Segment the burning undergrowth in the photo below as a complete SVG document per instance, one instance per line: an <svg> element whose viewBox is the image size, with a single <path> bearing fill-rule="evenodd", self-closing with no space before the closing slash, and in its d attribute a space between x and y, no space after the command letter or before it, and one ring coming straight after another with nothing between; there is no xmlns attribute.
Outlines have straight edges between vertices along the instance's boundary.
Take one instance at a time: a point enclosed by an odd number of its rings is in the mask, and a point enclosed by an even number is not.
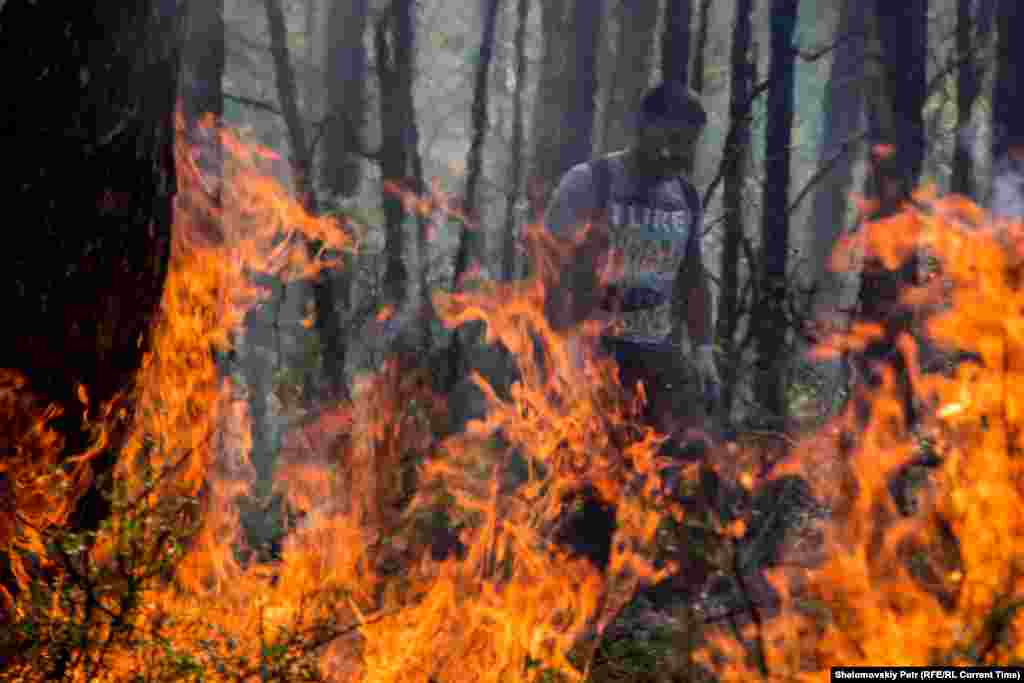
<svg viewBox="0 0 1024 683"><path fill-rule="evenodd" d="M625 392L610 360L576 355L543 314L560 249L536 225L529 228L535 277L519 283L480 282L474 290L434 296L434 307L449 328L475 320L516 359L517 379L506 394L476 378L489 410L460 434L444 437L445 402L415 359L392 357L378 373L359 379L349 401L320 408L316 419L290 432L280 455L274 486L298 524L288 527L278 557L241 559L238 503L253 483L246 409L216 368L214 352L226 350L249 309L263 298L256 277L308 278L332 264L324 254L351 247L345 230L332 220L310 217L264 169L273 154L208 125L225 149L224 182L214 186L180 135L177 160L182 189L176 214L173 257L154 343L132 389L133 419L127 437L105 430L111 407L94 406L95 444L64 467L55 467L61 444L49 425L60 409L39 404L16 374L0 376L0 407L12 456L1 465L14 491L0 511L0 539L22 590L7 600L15 627L4 646L19 653L6 675L16 681L59 675L75 681L524 681L553 676L580 681L593 658L577 655L581 643L595 643L636 591L677 571L674 562L655 562L655 536L664 519L682 520L685 510L664 486L663 438L642 424L644 390ZM979 355L945 376L914 372L915 392L932 410L925 426L942 461L912 518L894 509L889 482L918 450L889 381L872 397L869 419L848 452L823 447L835 430L852 429L848 414L794 452L774 474L799 473L832 508L823 563L815 569L781 569L772 577L786 604L782 614L716 639L703 655L707 667L722 675L802 676L835 664L1006 662L1018 659L1021 504L1016 442L1020 419L1017 373L1024 371L1024 318L1015 270L983 213L961 200L922 197L923 209L910 209L870 235L868 247L895 264L907 249L883 236L920 235L937 257L948 292L931 285L908 295L933 307L927 331L935 343ZM73 501L91 484L88 461L114 437L123 441L112 487L114 514L97 534L61 534ZM570 506L584 493L612 513L614 532L605 562L596 563L557 542ZM859 344L879 330L865 325L844 341ZM742 453L724 453L723 473L745 461ZM744 472L744 488L761 485Z"/></svg>

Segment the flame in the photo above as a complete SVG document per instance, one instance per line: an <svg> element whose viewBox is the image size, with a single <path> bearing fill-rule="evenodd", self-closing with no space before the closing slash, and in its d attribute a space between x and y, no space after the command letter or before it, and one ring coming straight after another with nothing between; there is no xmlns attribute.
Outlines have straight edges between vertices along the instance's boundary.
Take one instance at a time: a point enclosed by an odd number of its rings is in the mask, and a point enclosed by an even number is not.
<svg viewBox="0 0 1024 683"><path fill-rule="evenodd" d="M806 441L779 472L802 472L813 483L817 497L829 502L835 513L825 528L824 563L812 570L775 572L771 579L786 603L781 616L748 628L741 637L761 655L752 662L735 638L719 635L700 658L725 680L758 678L817 680L832 666L1008 664L1024 655L1023 624L1019 611L1024 523L1021 461L1019 457L1021 344L1022 294L1013 254L1004 237L1008 232L965 198L918 194L919 208L909 208L886 220L869 224L860 246L892 267L898 266L916 239L939 261L939 276L907 293L905 300L921 307L928 319L924 332L944 349L976 353L980 362L961 362L952 373L921 373L913 340L904 337L899 345L912 366L911 378L918 400L935 408L923 427L943 460L918 498L918 512L906 518L896 511L888 483L919 451L915 437L905 426L891 371L872 400L871 416L855 451L845 460ZM828 429L854 428L850 414ZM814 475L826 459L832 460L829 476ZM861 347L868 335L854 329L852 343ZM843 244L836 261L848 263Z"/></svg>
<svg viewBox="0 0 1024 683"><path fill-rule="evenodd" d="M11 456L0 462L0 546L20 587L40 599L2 594L2 606L20 624L43 625L50 641L63 643L70 681L184 680L202 671L207 681L319 680L376 683L545 680L552 671L581 682L592 670L595 643L639 588L677 572L676 563L656 563L656 535L663 518L684 519L684 508L661 489L664 437L643 424L644 386L626 392L611 361L587 351L600 328L589 323L567 333L552 328L543 311L564 259L594 229L562 242L536 224L524 232L535 272L523 283L477 279L468 291L434 295L434 307L447 327L480 320L489 344L501 344L516 360L517 380L502 390L475 376L489 410L459 434L449 434L445 404L421 358L392 356L378 372L358 378L350 399L322 407L285 435L272 486L288 512L279 555L242 559L238 499L253 494L247 403L215 367L214 352L227 351L247 312L267 296L253 277L308 278L339 264L325 255L354 246L336 221L309 215L264 169L277 155L207 121L202 131L218 138L227 159L222 181L205 175L180 128L176 156L180 181L171 266L152 343L129 395L95 406L86 387L74 387L79 406L46 406L17 374L0 370L0 433ZM837 250L835 266L850 265L862 251L895 268L921 242L940 262L941 274L905 296L928 313L926 331L932 342L978 356L946 374L922 372L913 338L899 339L919 401L933 408L921 428L942 458L911 517L901 515L891 499L890 480L918 453L919 443L906 424L892 371L871 397L866 424L849 412L799 443L772 476L799 472L834 513L825 527L823 562L812 569L782 567L769 575L784 601L782 613L729 634L715 633L699 658L723 679L758 677L816 680L832 665L1010 663L1024 656L1019 606L1024 524L1019 447L1024 367L1024 310L1015 251L1005 238L1021 226L997 224L968 200L922 191L904 212L871 224ZM111 443L122 443L115 471L114 515L93 539L62 538L58 533L78 499L92 484L91 461ZM615 531L607 566L599 567L556 542L571 505L585 491L614 511ZM714 452L706 465L751 492L762 486L756 449L735 447ZM93 440L65 463L56 462L64 447L53 421L70 409L85 411ZM428 198L388 184L407 210L424 217L455 210L436 185ZM862 349L884 331L866 322L833 337L817 353ZM9 673L13 680L38 680L45 672L38 659L24 657ZM713 524L717 535L735 541L749 533L746 518ZM858 429L857 447L846 455L828 445L835 431ZM126 435L112 430L125 405L133 406ZM622 265L614 252L600 266L605 278ZM518 462L526 463L526 480L512 483ZM88 624L88 639L73 635L77 624ZM382 308L377 322L390 321L395 309Z"/></svg>

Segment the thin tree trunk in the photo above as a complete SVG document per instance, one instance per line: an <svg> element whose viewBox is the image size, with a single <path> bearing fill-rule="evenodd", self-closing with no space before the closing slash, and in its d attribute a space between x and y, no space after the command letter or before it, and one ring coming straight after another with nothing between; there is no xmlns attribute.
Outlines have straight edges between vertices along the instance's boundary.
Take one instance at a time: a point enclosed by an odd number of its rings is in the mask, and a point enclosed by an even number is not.
<svg viewBox="0 0 1024 683"><path fill-rule="evenodd" d="M693 88L695 80L703 80L692 78L689 67L690 49L690 27L692 22L693 0L666 0L662 52L661 75L663 81L675 80ZM683 343L686 300L684 278L677 276L673 295L671 316L672 324L671 342L677 346ZM692 175L693 167L692 163L686 170L687 176ZM703 45L698 42L697 49L699 55L703 50ZM681 270L686 267L682 264Z"/></svg>
<svg viewBox="0 0 1024 683"><path fill-rule="evenodd" d="M1003 0L999 5L997 22L998 32L996 43L996 77L992 101L992 159L993 163L991 209L1000 218L1019 220L1024 219L1024 176L1021 170L1021 162L1024 157L1024 95L1018 82L1024 66L1024 43L1018 40L1024 25L1024 13L1019 12L1016 3Z"/></svg>
<svg viewBox="0 0 1024 683"><path fill-rule="evenodd" d="M731 57L730 129L725 144L723 207L726 214L721 262L721 290L717 324L719 340L727 362L723 364L723 394L722 409L725 415L729 414L734 401L737 378L736 371L740 359L736 336L739 325L739 263L741 244L744 234L744 211L743 190L746 179L751 133L750 127L751 97L756 67L751 59L752 37L751 17L753 9L753 0L738 0L732 42Z"/></svg>
<svg viewBox="0 0 1024 683"><path fill-rule="evenodd" d="M412 83L415 48L413 14L415 3L411 0L392 0L390 11L378 19L375 34L379 79L382 129L381 170L384 183L382 198L386 226L385 247L387 260L384 278L385 301L397 308L406 298L408 283L408 270L405 260L405 214L401 197L394 192L392 184L408 189L411 157L410 142L414 118Z"/></svg>
<svg viewBox="0 0 1024 683"><path fill-rule="evenodd" d="M811 212L809 232L811 236L809 281L819 288L814 303L817 310L828 310L840 307L843 296L843 274L829 272L828 264L837 239L844 229L848 210L848 197L854 181L854 166L860 145L854 143L863 125L865 95L864 91L867 29L870 7L860 0L844 0L834 40L836 45L824 99L824 130L818 163L821 168L830 167L815 192Z"/></svg>
<svg viewBox="0 0 1024 683"><path fill-rule="evenodd" d="M300 201L304 207L311 208L313 199L311 192L312 188L310 180L311 156L305 126L298 103L298 94L294 69L288 52L287 26L280 0L264 0L270 40L270 49L274 64L275 83L291 149L290 164L293 175L293 183Z"/></svg>
<svg viewBox="0 0 1024 683"><path fill-rule="evenodd" d="M523 106L525 83L527 75L526 34L530 8L530 0L517 0L517 23L515 37L516 67L515 88L513 96L513 127L511 148L510 189L505 220L502 270L505 280L511 280L516 276L516 266L517 232L518 228L517 213L522 182L523 152L525 142L524 129L524 110Z"/></svg>
<svg viewBox="0 0 1024 683"><path fill-rule="evenodd" d="M763 208L761 232L762 258L761 286L762 298L755 314L758 362L757 399L761 408L782 424L786 417L786 347L788 327L786 311L787 291L786 267L789 248L789 216L788 203L791 163L790 149L794 116L795 86L795 47L793 43L798 13L798 0L773 0L771 10L771 59L769 71L770 85L768 95L765 176L763 188Z"/></svg>
<svg viewBox="0 0 1024 683"><path fill-rule="evenodd" d="M454 281L457 288L473 260L479 262L483 253L483 227L480 223L477 204L480 178L482 173L483 151L489 126L488 115L488 82L494 48L495 31L500 0L482 0L484 4L482 37L479 57L476 67L472 116L473 137L468 155L465 197L463 208L466 221L463 226L454 264ZM459 330L453 335L449 355L449 378L447 386L450 391L463 375L465 357L465 346L471 342Z"/></svg>
<svg viewBox="0 0 1024 683"><path fill-rule="evenodd" d="M73 504L68 526L73 531L96 530L111 511L103 492L131 418L132 407L125 398L150 344L152 325L158 312L169 262L176 180L174 163L175 99L178 92L184 9L181 1L138 0L115 3L8 0L0 10L0 55L3 59L5 87L0 95L0 131L17 178L0 185L0 200L20 227L0 255L0 270L9 283L7 313L14 323L0 339L0 365L28 381L21 391L7 377L5 385L27 403L29 392L64 411L51 425L61 440L59 458L83 452L92 434L78 391L83 386L93 408L116 399L112 415L121 415L104 450L91 463L95 482ZM16 592L4 553L0 553L0 622L6 617L3 591ZM17 521L0 519L0 529L14 529ZM0 530L0 545L6 550L9 540ZM11 483L0 473L0 489Z"/></svg>
<svg viewBox="0 0 1024 683"><path fill-rule="evenodd" d="M364 38L367 22L368 0L332 0L329 8L327 34L330 38L325 57L327 113L325 122L323 166L320 175L327 193L351 196L358 192L362 177L362 162L359 155L362 126L365 115L365 95L367 71L367 58ZM340 312L349 308L350 301L352 269L346 266L341 272L323 271L317 276L313 293L317 313L316 323L323 350L323 377L328 400L345 396L345 374L347 347ZM311 14L315 0L308 0Z"/></svg>
<svg viewBox="0 0 1024 683"><path fill-rule="evenodd" d="M688 87L692 85L690 72L691 26L693 11L693 0L666 0L664 11L664 26L662 38L661 62L661 77L664 82L675 80Z"/></svg>
<svg viewBox="0 0 1024 683"><path fill-rule="evenodd" d="M596 51L604 0L543 0L541 4L544 52L534 114L534 152L530 183L534 202L543 205L555 184L571 166L589 159L591 154L597 84Z"/></svg>
<svg viewBox="0 0 1024 683"><path fill-rule="evenodd" d="M997 70L992 106L993 136L993 161L1003 158L1010 146L1021 146L1024 141L1024 92L1020 85L1020 76L1024 67L1024 42L1021 38L1024 27L1024 15L1017 3L1007 0L1001 0L998 7Z"/></svg>
<svg viewBox="0 0 1024 683"><path fill-rule="evenodd" d="M324 134L324 157L321 175L326 191L348 197L358 193L361 180L362 162L359 151L365 113L367 58L364 40L370 0L332 0L329 11L327 32L331 39L326 50L325 83L327 102L327 117Z"/></svg>
<svg viewBox="0 0 1024 683"><path fill-rule="evenodd" d="M702 0L699 8L698 19L698 26L692 66L689 73L689 86L698 93L704 92L705 76L705 60L710 24L710 14L711 0Z"/></svg>
<svg viewBox="0 0 1024 683"><path fill-rule="evenodd" d="M897 3L887 0L876 0L875 9L877 17L876 27L884 58L884 68L887 85L890 129L883 131L883 141L896 146L907 183L912 187L917 183L922 171L926 149L924 118L924 107L927 96L928 14L928 0L907 0Z"/></svg>
<svg viewBox="0 0 1024 683"><path fill-rule="evenodd" d="M658 14L658 3L645 0L618 0L618 36L614 65L610 70L611 76L603 113L604 129L601 138L601 152L606 153L618 150L628 145L632 137L635 110L650 80Z"/></svg>

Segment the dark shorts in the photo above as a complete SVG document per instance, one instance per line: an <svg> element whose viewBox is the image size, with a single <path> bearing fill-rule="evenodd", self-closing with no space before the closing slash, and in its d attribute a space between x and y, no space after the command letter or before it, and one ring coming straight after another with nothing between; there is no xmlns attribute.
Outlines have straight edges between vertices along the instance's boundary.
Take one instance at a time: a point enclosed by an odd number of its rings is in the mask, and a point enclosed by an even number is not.
<svg viewBox="0 0 1024 683"><path fill-rule="evenodd" d="M648 403L645 416L649 424L660 430L673 423L687 424L703 418L704 406L696 371L679 347L665 341L601 337L601 348L618 364L620 383L629 391L639 382L643 382Z"/></svg>

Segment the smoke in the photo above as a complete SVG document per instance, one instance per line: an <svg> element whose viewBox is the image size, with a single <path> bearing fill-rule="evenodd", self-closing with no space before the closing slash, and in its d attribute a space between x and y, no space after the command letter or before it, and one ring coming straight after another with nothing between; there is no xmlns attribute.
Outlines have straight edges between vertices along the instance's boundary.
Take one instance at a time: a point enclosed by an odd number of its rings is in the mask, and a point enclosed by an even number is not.
<svg viewBox="0 0 1024 683"><path fill-rule="evenodd" d="M991 211L994 218L1011 219L1024 218L1024 136L1015 128L1011 129L1005 125L997 128L993 157L992 176Z"/></svg>
<svg viewBox="0 0 1024 683"><path fill-rule="evenodd" d="M1003 219L1019 219L1024 218L1024 159L1018 153L1008 152L1003 154L993 167L991 210L993 217Z"/></svg>

